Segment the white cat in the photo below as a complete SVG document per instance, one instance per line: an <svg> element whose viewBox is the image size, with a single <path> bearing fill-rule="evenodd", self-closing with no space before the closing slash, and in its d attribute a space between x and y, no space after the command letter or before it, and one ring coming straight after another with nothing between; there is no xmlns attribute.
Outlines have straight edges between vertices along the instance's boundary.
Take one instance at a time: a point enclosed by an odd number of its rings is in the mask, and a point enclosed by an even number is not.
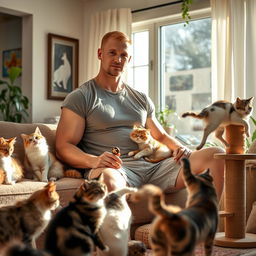
<svg viewBox="0 0 256 256"><path fill-rule="evenodd" d="M61 58L63 60L63 64L58 67L59 68L54 71L53 85L55 86L55 85L61 88L62 87L66 90L67 90L67 85L68 81L71 76L71 66L67 57L67 56L66 52L64 52ZM62 85L61 84L62 82Z"/></svg>
<svg viewBox="0 0 256 256"><path fill-rule="evenodd" d="M230 147L223 137L224 130L225 126L232 124L235 125L243 125L245 128L245 133L248 138L250 136L249 131L249 124L248 120L247 120L252 112L252 105L253 97L246 99L241 99L238 97L234 103L229 102L225 101L217 101L203 109L199 114L192 112L186 112L181 116L184 117L190 116L194 118L201 119L206 123L202 140L199 146L197 146L197 150L201 149L204 145L206 141L209 134L215 130L215 135L226 147Z"/></svg>
<svg viewBox="0 0 256 256"><path fill-rule="evenodd" d="M32 178L35 180L47 182L48 179L54 181L64 176L64 167L49 150L47 142L45 138L41 133L39 127L37 127L34 133L29 135L21 134L23 141L25 151L25 155L24 164L26 171L32 174Z"/></svg>
<svg viewBox="0 0 256 256"><path fill-rule="evenodd" d="M137 191L137 188L126 187L119 190L115 191L109 193L105 199L105 205L107 212L106 216L105 216L103 224L101 225L99 234L103 242L110 249L107 251L102 251L97 248L97 256L127 256L128 250L128 244L130 232L130 228L132 216L131 211L126 201L125 195L128 193L133 193Z"/></svg>

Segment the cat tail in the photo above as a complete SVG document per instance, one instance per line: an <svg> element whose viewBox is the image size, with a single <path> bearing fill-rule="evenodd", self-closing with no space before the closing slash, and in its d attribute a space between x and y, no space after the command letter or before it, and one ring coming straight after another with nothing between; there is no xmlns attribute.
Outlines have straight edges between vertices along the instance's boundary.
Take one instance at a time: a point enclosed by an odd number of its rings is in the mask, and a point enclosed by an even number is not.
<svg viewBox="0 0 256 256"><path fill-rule="evenodd" d="M183 119L184 118L188 116L190 116L194 118L200 119L204 119L204 118L208 117L209 113L207 109L203 109L199 114L197 114L193 112L186 112L182 114Z"/></svg>
<svg viewBox="0 0 256 256"><path fill-rule="evenodd" d="M121 197L126 194L129 193L134 193L138 191L138 190L137 188L129 187L125 187L123 188L112 192L114 193L119 197Z"/></svg>
<svg viewBox="0 0 256 256"><path fill-rule="evenodd" d="M51 256L50 254L44 251L40 250L38 250L30 246L24 244L19 241L15 240L14 240L7 244L3 250L1 255L4 256Z"/></svg>
<svg viewBox="0 0 256 256"><path fill-rule="evenodd" d="M185 158L183 158L182 161L183 165L182 163L183 167L183 173L185 182L189 185L190 183L194 182L195 178L196 179L194 175L193 175L191 171L190 164L189 160Z"/></svg>
<svg viewBox="0 0 256 256"><path fill-rule="evenodd" d="M83 178L82 173L75 169L67 169L66 171L65 169L64 175L65 177L74 178Z"/></svg>
<svg viewBox="0 0 256 256"><path fill-rule="evenodd" d="M161 188L151 184L146 184L137 192L131 195L131 201L137 201L144 198L149 198L150 200L149 205L149 209L153 214L158 215L165 217L171 217L169 218L176 216L176 212L180 211L181 208L174 206L173 207L169 206L167 207L164 200L164 195L161 189Z"/></svg>

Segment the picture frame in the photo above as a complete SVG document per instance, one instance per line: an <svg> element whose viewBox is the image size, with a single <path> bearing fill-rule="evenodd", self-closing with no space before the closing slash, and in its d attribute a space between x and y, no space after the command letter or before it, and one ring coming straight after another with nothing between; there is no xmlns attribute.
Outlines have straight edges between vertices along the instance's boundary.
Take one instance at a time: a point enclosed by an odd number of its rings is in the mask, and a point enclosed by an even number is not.
<svg viewBox="0 0 256 256"><path fill-rule="evenodd" d="M78 87L78 63L79 43L78 39L68 37L49 33L48 36L48 72L47 95L47 99L58 100L64 100L67 95L76 88Z"/></svg>
<svg viewBox="0 0 256 256"><path fill-rule="evenodd" d="M4 50L2 53L2 77L6 78L10 75L8 73L10 68L13 67L20 67L21 69L22 64L22 60L21 56L22 52L21 53L21 48L16 48L14 49Z"/></svg>

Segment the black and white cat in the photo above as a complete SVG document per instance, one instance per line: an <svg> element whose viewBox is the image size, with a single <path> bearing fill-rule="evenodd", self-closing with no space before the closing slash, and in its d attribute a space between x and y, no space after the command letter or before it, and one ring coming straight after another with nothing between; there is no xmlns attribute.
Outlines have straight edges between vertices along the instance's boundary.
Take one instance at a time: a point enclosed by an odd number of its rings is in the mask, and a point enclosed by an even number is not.
<svg viewBox="0 0 256 256"><path fill-rule="evenodd" d="M199 114L192 112L187 112L181 115L184 117L190 116L194 118L201 119L205 122L204 134L201 142L199 146L197 146L197 150L201 149L204 145L206 141L209 134L215 131L215 135L227 148L229 145L223 137L224 130L225 126L232 124L235 125L243 125L245 128L245 133L248 138L250 136L249 129L249 124L248 119L252 111L252 107L253 97L246 99L241 99L238 97L234 103L226 101L217 101L203 109Z"/></svg>

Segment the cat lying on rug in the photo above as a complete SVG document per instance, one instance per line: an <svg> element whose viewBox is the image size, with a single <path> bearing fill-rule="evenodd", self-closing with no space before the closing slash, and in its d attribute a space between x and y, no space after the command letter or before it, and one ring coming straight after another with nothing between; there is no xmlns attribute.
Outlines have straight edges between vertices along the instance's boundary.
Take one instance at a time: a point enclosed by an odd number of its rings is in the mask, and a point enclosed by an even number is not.
<svg viewBox="0 0 256 256"><path fill-rule="evenodd" d="M139 149L137 150L132 151L128 153L128 156L134 156L135 159L138 159L145 156L145 160L151 162L158 162L167 158L171 156L173 151L169 149L166 145L162 144L156 140L152 137L149 130L144 128L140 126L134 126L132 131L130 134L130 138L135 142L138 144Z"/></svg>
<svg viewBox="0 0 256 256"><path fill-rule="evenodd" d="M24 171L22 166L20 162L12 156L14 149L14 145L16 141L16 137L8 139L2 138L4 137L0 137L0 184L4 183L5 184L14 184L22 178L23 176Z"/></svg>
<svg viewBox="0 0 256 256"><path fill-rule="evenodd" d="M61 162L57 160L55 156L49 151L48 146L46 139L42 134L38 126L33 133L29 135L21 134L23 141L25 153L24 165L28 174L27 178L32 178L35 180L47 182L48 179L54 181L60 178L64 177L64 167Z"/></svg>
<svg viewBox="0 0 256 256"><path fill-rule="evenodd" d="M243 125L245 128L245 133L248 138L250 136L249 131L249 124L248 119L252 112L252 107L253 97L246 99L241 99L238 97L234 103L229 102L225 101L217 101L205 108L198 114L191 112L187 112L181 115L184 117L190 116L194 118L201 119L205 122L204 134L201 142L196 149L198 150L202 148L206 142L208 135L214 131L215 131L215 135L227 148L229 145L223 137L224 130L225 126L232 124L235 125Z"/></svg>
<svg viewBox="0 0 256 256"><path fill-rule="evenodd" d="M183 163L183 172L186 188L188 192L188 198L186 204L186 208L182 209L178 207L165 204L163 191L159 187L149 184L145 185L137 192L131 195L130 199L136 201L142 198L149 197L149 210L156 216L152 223L150 234L150 242L154 256L164 256L175 255L184 256L193 255L196 245L202 242L204 243L205 251L205 256L210 256L212 252L213 243L218 224L218 205L216 192L213 184L213 180L209 173L209 170L202 174L198 175L193 175L191 172L189 161L188 159L182 159Z"/></svg>

